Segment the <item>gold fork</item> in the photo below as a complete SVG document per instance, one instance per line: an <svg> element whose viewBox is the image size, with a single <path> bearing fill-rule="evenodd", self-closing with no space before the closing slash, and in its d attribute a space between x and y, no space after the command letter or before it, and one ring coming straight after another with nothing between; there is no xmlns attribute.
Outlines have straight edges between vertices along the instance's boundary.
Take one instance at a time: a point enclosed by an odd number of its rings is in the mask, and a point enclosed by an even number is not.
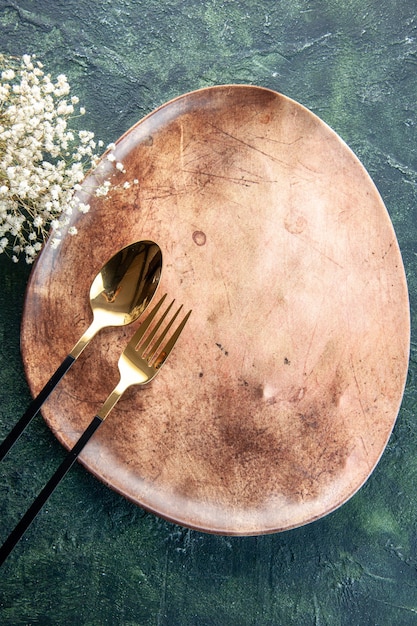
<svg viewBox="0 0 417 626"><path fill-rule="evenodd" d="M191 311L187 313L171 335L170 332L182 308L181 305L167 323L163 326L174 303L171 303L153 327L152 324L166 297L166 293L154 307L144 320L129 342L119 359L118 365L120 376L119 383L108 397L97 414L72 448L67 454L60 466L33 502L4 543L0 549L0 565L2 564L63 478L72 466L80 453L94 433L103 422L127 388L133 385L139 385L147 383L155 377L171 352L189 318Z"/></svg>

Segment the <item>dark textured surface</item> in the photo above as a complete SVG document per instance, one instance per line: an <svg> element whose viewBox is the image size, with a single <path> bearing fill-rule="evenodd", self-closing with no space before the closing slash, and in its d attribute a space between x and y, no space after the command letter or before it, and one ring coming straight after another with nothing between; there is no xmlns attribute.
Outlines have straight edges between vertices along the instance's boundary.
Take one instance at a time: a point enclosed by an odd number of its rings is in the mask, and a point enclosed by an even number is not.
<svg viewBox="0 0 417 626"><path fill-rule="evenodd" d="M53 74L64 72L90 114L80 122L107 142L115 139L149 111L176 95L202 86L231 82L252 83L279 90L313 110L348 142L373 177L388 207L402 251L410 290L412 333L410 372L400 415L388 446L373 476L354 498L335 513L311 525L281 534L255 538L220 538L184 530L143 512L103 486L80 467L75 467L0 572L0 620L2 624L78 624L100 626L104 624L184 626L367 625L415 624L417 619L417 512L415 407L416 359L415 333L417 242L416 207L417 161L416 141L417 49L417 19L414 1L343 0L233 1L86 1L27 2L0 2L0 38L2 51L18 54L35 52ZM0 532L2 539L62 458L63 451L41 420L36 421L1 466ZM19 354L19 325L28 270L0 258L1 311L0 380L0 433L7 433L9 421L23 412L30 398Z"/></svg>

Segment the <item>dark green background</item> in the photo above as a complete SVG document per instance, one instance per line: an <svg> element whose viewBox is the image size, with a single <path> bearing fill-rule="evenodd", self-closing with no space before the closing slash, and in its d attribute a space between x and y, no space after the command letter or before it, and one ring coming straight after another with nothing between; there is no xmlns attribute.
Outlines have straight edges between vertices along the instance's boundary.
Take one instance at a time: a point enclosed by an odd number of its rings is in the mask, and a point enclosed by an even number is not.
<svg viewBox="0 0 417 626"><path fill-rule="evenodd" d="M247 538L216 537L180 528L144 512L105 487L78 466L73 469L0 571L0 623L5 625L244 626L383 626L417 624L417 430L415 425L417 357L415 339L417 240L416 204L417 176L416 124L417 68L417 8L414 0L114 0L0 0L0 51L16 54L36 53L53 75L64 72L89 113L80 123L108 143L157 106L178 95L200 87L223 83L249 83L273 88L302 103L326 121L352 147L372 176L389 210L400 244L409 283L413 334L409 375L402 408L388 447L370 480L347 504L329 516L303 528L270 536ZM39 417L0 467L0 539L5 536L64 455L62 449ZM0 437L25 409L30 397L19 355L19 326L29 269L0 256Z"/></svg>

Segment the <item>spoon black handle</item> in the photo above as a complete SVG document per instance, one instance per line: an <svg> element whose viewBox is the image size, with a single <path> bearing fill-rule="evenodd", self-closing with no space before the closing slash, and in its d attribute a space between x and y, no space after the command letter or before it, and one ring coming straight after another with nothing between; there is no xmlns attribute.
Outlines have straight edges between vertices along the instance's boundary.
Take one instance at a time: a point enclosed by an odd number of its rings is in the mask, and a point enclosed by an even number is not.
<svg viewBox="0 0 417 626"><path fill-rule="evenodd" d="M68 355L50 378L36 398L34 398L28 407L25 413L15 425L5 439L0 445L0 462L20 436L31 421L37 414L45 401L61 379L65 373L69 370L75 359L72 355Z"/></svg>
<svg viewBox="0 0 417 626"><path fill-rule="evenodd" d="M50 496L72 466L80 453L84 447L103 421L102 418L96 415L73 447L67 454L63 461L56 471L36 498L0 548L0 567L5 560L42 508Z"/></svg>

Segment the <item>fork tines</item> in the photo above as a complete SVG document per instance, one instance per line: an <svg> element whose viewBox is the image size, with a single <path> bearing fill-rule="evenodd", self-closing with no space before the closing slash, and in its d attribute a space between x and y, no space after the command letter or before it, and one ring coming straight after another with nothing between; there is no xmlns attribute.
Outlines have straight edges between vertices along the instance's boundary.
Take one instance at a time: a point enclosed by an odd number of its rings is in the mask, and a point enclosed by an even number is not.
<svg viewBox="0 0 417 626"><path fill-rule="evenodd" d="M147 361L148 365L156 369L162 365L166 358L173 348L190 316L191 309L185 316L172 334L170 332L183 307L182 304L168 320L168 315L174 305L175 299L171 302L162 315L154 325L152 325L168 294L164 294L146 317L132 338L131 343L142 358ZM166 321L165 327L161 328Z"/></svg>

